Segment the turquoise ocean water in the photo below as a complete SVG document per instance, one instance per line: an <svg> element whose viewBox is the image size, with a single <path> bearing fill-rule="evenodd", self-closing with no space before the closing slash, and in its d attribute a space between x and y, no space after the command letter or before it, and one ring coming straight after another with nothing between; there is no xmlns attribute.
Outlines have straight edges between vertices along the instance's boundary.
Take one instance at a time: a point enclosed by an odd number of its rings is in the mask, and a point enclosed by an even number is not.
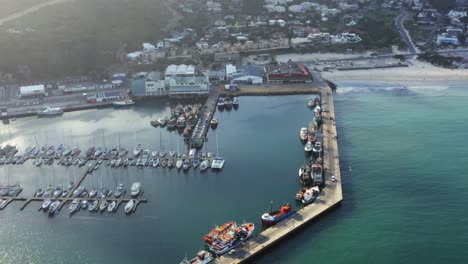
<svg viewBox="0 0 468 264"><path fill-rule="evenodd" d="M407 83L403 84L342 82L335 97L335 107L339 138L344 197L343 205L256 259L254 263L310 263L314 261L325 263L467 263L468 211L465 204L467 194L468 142L465 138L468 125L466 116L468 92L463 83ZM239 109L217 113L220 123L218 128L209 132L208 150L216 152L216 133L219 138L219 153L226 158L226 167L221 173L179 172L161 168L127 169L101 168L84 182L85 187L102 183L112 188L121 182L128 186L134 181L142 181L148 204L142 204L134 215L126 216L121 209L115 215L80 212L70 218L65 210L52 219L37 211L39 204L33 202L23 211L19 211L20 203L14 203L0 213L0 260L4 263L177 263L185 256L192 256L203 246L201 237L215 225L232 219L260 224L259 217L269 209L270 200L277 206L284 202L294 203L294 195L299 188L296 169L306 160L298 136L300 127L307 125L312 115L305 103L306 96L285 96L281 97L242 97ZM163 145L184 148L183 142L177 133L151 127L148 122L169 112L168 104L149 103L124 110L107 109L68 113L60 118L48 119L24 118L0 127L2 142L11 141L24 150L24 145L33 144L35 135L40 144L68 142L85 147L95 144L115 145L118 141L131 149L135 141L151 148L158 148L161 140ZM24 187L23 195L32 194L36 186L65 184L81 170L57 166L36 168L29 164L21 166L4 166L0 168L0 182L21 183Z"/></svg>

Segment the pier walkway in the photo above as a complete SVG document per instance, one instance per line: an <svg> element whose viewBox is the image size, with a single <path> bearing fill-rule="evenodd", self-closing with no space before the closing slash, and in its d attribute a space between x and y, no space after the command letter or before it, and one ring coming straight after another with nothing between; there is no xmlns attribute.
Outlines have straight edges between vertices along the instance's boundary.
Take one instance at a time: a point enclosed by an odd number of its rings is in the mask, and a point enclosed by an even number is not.
<svg viewBox="0 0 468 264"><path fill-rule="evenodd" d="M336 139L337 133L334 118L333 94L330 87L325 86L321 91L322 108L327 110L322 113L324 122L323 129L324 168L327 170L324 171L325 187L315 202L298 211L294 216L271 227L260 233L237 248L233 254L227 254L215 260L216 264L235 263L243 263L249 261L255 256L262 253L263 251L299 229L328 210L340 204L343 198L342 191L337 141ZM331 176L335 176L336 182L331 181Z"/></svg>

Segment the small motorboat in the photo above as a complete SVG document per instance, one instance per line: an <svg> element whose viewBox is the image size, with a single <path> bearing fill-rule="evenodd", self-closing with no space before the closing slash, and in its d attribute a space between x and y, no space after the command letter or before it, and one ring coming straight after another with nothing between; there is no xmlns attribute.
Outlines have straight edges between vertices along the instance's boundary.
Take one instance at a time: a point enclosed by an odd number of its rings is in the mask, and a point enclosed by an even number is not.
<svg viewBox="0 0 468 264"><path fill-rule="evenodd" d="M94 200L90 205L89 203L88 210L89 211L91 212L97 210L99 205L99 201L98 200Z"/></svg>
<svg viewBox="0 0 468 264"><path fill-rule="evenodd" d="M60 201L55 201L51 203L49 207L48 213L52 216L58 213L58 208L60 207L61 203Z"/></svg>
<svg viewBox="0 0 468 264"><path fill-rule="evenodd" d="M115 200L113 201L109 204L107 208L108 212L114 212L115 208L116 208L116 204L117 204Z"/></svg>
<svg viewBox="0 0 468 264"><path fill-rule="evenodd" d="M119 184L116 189L114 193L114 195L117 199L118 198L122 196L125 195L126 189L125 189L123 184Z"/></svg>
<svg viewBox="0 0 468 264"><path fill-rule="evenodd" d="M204 159L206 160L203 160L200 164L200 171L204 171L209 168L209 164L210 164L208 160Z"/></svg>
<svg viewBox="0 0 468 264"><path fill-rule="evenodd" d="M99 209L101 212L105 210L108 206L109 204L107 200L103 200L99 207Z"/></svg>
<svg viewBox="0 0 468 264"><path fill-rule="evenodd" d="M186 258L179 264L207 264L213 261L213 257L211 253L205 250L202 250L197 253L196 257L190 260L187 260Z"/></svg>
<svg viewBox="0 0 468 264"><path fill-rule="evenodd" d="M35 197L42 197L44 195L45 191L46 190L42 188L38 188L35 194Z"/></svg>
<svg viewBox="0 0 468 264"><path fill-rule="evenodd" d="M177 169L181 169L183 165L183 160L179 158L176 162L176 167Z"/></svg>
<svg viewBox="0 0 468 264"><path fill-rule="evenodd" d="M300 139L303 141L307 140L308 136L308 132L307 128L303 127L300 130Z"/></svg>
<svg viewBox="0 0 468 264"><path fill-rule="evenodd" d="M80 204L80 203L79 199L74 199L70 205L69 210L70 215L79 210Z"/></svg>
<svg viewBox="0 0 468 264"><path fill-rule="evenodd" d="M134 201L132 198L131 200L129 200L125 206L125 208L124 209L126 214L127 214L131 213L134 207L135 202Z"/></svg>
<svg viewBox="0 0 468 264"><path fill-rule="evenodd" d="M307 188L302 188L297 192L296 196L296 200L301 201L305 192L307 191Z"/></svg>
<svg viewBox="0 0 468 264"><path fill-rule="evenodd" d="M307 106L311 108L312 108L316 105L314 105L314 100L312 99L308 99L307 102Z"/></svg>
<svg viewBox="0 0 468 264"><path fill-rule="evenodd" d="M47 210L52 202L52 200L50 199L46 199L43 203L41 207L43 210Z"/></svg>
<svg viewBox="0 0 468 264"><path fill-rule="evenodd" d="M160 164L162 167L166 167L168 162L167 159L162 159L160 163Z"/></svg>
<svg viewBox="0 0 468 264"><path fill-rule="evenodd" d="M83 200L85 201L82 201L81 206L84 210L85 209L88 207L89 202L87 200Z"/></svg>
<svg viewBox="0 0 468 264"><path fill-rule="evenodd" d="M308 141L304 147L304 151L308 153L310 153L313 149L313 145L311 141Z"/></svg>
<svg viewBox="0 0 468 264"><path fill-rule="evenodd" d="M137 197L141 192L141 183L139 182L134 182L131 188L131 196L133 197Z"/></svg>
<svg viewBox="0 0 468 264"><path fill-rule="evenodd" d="M184 160L183 161L182 167L184 171L188 170L190 168L191 164L190 165L190 160L186 159Z"/></svg>
<svg viewBox="0 0 468 264"><path fill-rule="evenodd" d="M193 159L192 164L194 168L197 168L200 163L200 160L198 159Z"/></svg>

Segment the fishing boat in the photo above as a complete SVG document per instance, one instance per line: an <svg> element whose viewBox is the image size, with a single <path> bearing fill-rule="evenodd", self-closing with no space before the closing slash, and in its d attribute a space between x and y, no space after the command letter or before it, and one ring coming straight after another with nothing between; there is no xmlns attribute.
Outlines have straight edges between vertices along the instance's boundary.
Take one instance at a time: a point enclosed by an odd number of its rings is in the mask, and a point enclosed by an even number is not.
<svg viewBox="0 0 468 264"><path fill-rule="evenodd" d="M224 108L225 103L224 103L225 101L223 97L220 97L218 100L218 101L217 105L219 110L223 110Z"/></svg>
<svg viewBox="0 0 468 264"><path fill-rule="evenodd" d="M303 127L300 130L300 139L303 141L307 140L308 135L308 131L307 128Z"/></svg>
<svg viewBox="0 0 468 264"><path fill-rule="evenodd" d="M63 114L63 109L59 107L52 107L46 106L41 109L42 110L37 111L38 118L39 117L48 117L59 116Z"/></svg>
<svg viewBox="0 0 468 264"><path fill-rule="evenodd" d="M113 200L108 206L108 212L113 212L115 210L116 206L116 204L117 204L115 200Z"/></svg>
<svg viewBox="0 0 468 264"><path fill-rule="evenodd" d="M130 199L125 206L124 210L126 214L127 214L131 213L134 207L135 203L133 199Z"/></svg>
<svg viewBox="0 0 468 264"><path fill-rule="evenodd" d="M205 250L202 250L197 253L196 257L190 260L185 259L179 264L206 264L210 263L213 259L213 258L212 254Z"/></svg>
<svg viewBox="0 0 468 264"><path fill-rule="evenodd" d="M178 118L176 122L176 124L177 128L181 129L185 128L186 124L186 121L184 117L182 116Z"/></svg>
<svg viewBox="0 0 468 264"><path fill-rule="evenodd" d="M234 230L227 232L220 236L218 236L214 243L208 248L215 253L219 256L224 254L232 250L251 237L254 231L255 227L254 223L246 223L239 226Z"/></svg>
<svg viewBox="0 0 468 264"><path fill-rule="evenodd" d="M160 126L163 127L167 124L165 123L167 123L165 118L160 118L157 120Z"/></svg>
<svg viewBox="0 0 468 264"><path fill-rule="evenodd" d="M299 180L302 186L309 186L313 184L313 179L311 174L311 170L309 166L304 166L299 169Z"/></svg>
<svg viewBox="0 0 468 264"><path fill-rule="evenodd" d="M126 99L124 100L120 100L114 101L112 102L112 106L117 107L122 107L134 105L136 103L132 100L130 99Z"/></svg>
<svg viewBox="0 0 468 264"><path fill-rule="evenodd" d="M141 190L141 183L139 182L134 182L131 188L131 195L132 197L136 197L140 194Z"/></svg>
<svg viewBox="0 0 468 264"><path fill-rule="evenodd" d="M52 199L46 199L45 201L44 199L43 205L42 203L41 209L46 210L47 210L52 202Z"/></svg>
<svg viewBox="0 0 468 264"><path fill-rule="evenodd" d="M314 106L314 100L312 99L308 99L307 102L307 106L311 108L315 107Z"/></svg>
<svg viewBox="0 0 468 264"><path fill-rule="evenodd" d="M114 196L117 198L121 197L119 196L124 196L126 192L126 189L125 189L123 184L119 184L114 192Z"/></svg>
<svg viewBox="0 0 468 264"><path fill-rule="evenodd" d="M318 196L318 195L320 192L320 190L318 186L315 186L307 190L304 194L302 199L302 203L306 205L313 203Z"/></svg>
<svg viewBox="0 0 468 264"><path fill-rule="evenodd" d="M78 199L74 199L70 205L69 208L69 213L72 214L77 211L79 210L80 202L80 200Z"/></svg>
<svg viewBox="0 0 468 264"><path fill-rule="evenodd" d="M58 213L58 209L61 204L61 202L59 201L55 201L51 203L49 207L48 213L52 216Z"/></svg>
<svg viewBox="0 0 468 264"><path fill-rule="evenodd" d="M93 212L91 211L95 211L97 210L99 205L99 201L98 200L94 200L88 207L88 211Z"/></svg>
<svg viewBox="0 0 468 264"><path fill-rule="evenodd" d="M210 120L210 124L213 129L217 127L218 125L218 119L214 117L213 117L211 121Z"/></svg>
<svg viewBox="0 0 468 264"><path fill-rule="evenodd" d="M261 216L262 224L262 226L267 227L275 224L294 214L296 211L289 204L285 204L278 209L279 210L273 211L270 208L270 213L266 213Z"/></svg>
<svg viewBox="0 0 468 264"><path fill-rule="evenodd" d="M316 142L314 146L313 147L312 151L313 151L316 156L317 154L317 156L321 154L322 150L322 147L321 142Z"/></svg>
<svg viewBox="0 0 468 264"><path fill-rule="evenodd" d="M310 153L313 149L313 145L311 141L308 141L304 147L304 151L308 153Z"/></svg>
<svg viewBox="0 0 468 264"><path fill-rule="evenodd" d="M158 127L159 126L159 122L157 120L154 120L150 121L150 124L154 127Z"/></svg>
<svg viewBox="0 0 468 264"><path fill-rule="evenodd" d="M305 192L307 191L307 188L301 188L296 194L296 200L301 201Z"/></svg>
<svg viewBox="0 0 468 264"><path fill-rule="evenodd" d="M99 209L101 212L105 210L108 206L109 204L107 200L103 200L99 207Z"/></svg>
<svg viewBox="0 0 468 264"><path fill-rule="evenodd" d="M315 162L312 166L312 171L314 183L317 185L323 185L324 181L323 183L322 166L320 164L316 163Z"/></svg>
<svg viewBox="0 0 468 264"><path fill-rule="evenodd" d="M212 245L215 241L219 235L223 234L229 230L233 228L235 229L237 226L236 222L232 221L230 221L225 223L220 226L217 226L211 230L208 234L203 237L204 240L207 245Z"/></svg>

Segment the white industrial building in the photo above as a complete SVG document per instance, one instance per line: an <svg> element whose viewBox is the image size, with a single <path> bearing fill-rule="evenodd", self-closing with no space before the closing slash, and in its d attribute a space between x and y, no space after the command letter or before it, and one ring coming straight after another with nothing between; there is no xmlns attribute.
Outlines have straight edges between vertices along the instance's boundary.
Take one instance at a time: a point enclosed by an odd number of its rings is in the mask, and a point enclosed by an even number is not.
<svg viewBox="0 0 468 264"><path fill-rule="evenodd" d="M151 72L146 75L145 82L145 87L146 95L149 96L163 96L167 95L167 90L165 85L165 81L160 79L160 73L158 72Z"/></svg>
<svg viewBox="0 0 468 264"><path fill-rule="evenodd" d="M196 70L195 66L182 64L180 65L171 65L166 69L165 76L165 83L169 90L169 97L179 97L194 96L207 95L209 92L209 78L208 74L201 72Z"/></svg>
<svg viewBox="0 0 468 264"><path fill-rule="evenodd" d="M43 95L45 95L46 94L44 85L40 84L41 85L24 86L20 87L18 96L19 98L36 96Z"/></svg>

